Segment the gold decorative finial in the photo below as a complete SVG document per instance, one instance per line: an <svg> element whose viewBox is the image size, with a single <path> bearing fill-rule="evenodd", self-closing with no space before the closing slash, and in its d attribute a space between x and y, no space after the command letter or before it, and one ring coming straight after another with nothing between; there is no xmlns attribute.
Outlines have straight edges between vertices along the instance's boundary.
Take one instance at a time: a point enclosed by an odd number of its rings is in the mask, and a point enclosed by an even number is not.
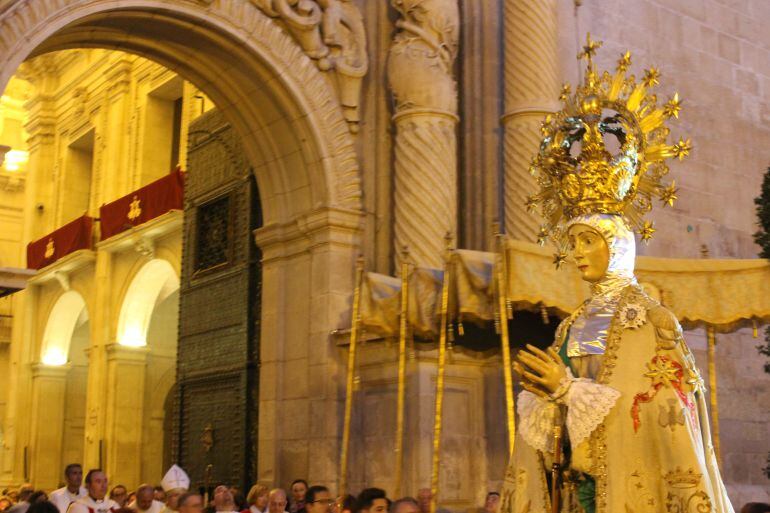
<svg viewBox="0 0 770 513"><path fill-rule="evenodd" d="M589 70L593 70L593 62L592 60L598 49L602 46L603 42L599 41L595 41L591 40L590 32L586 34L586 44L582 47L582 51L578 54L577 59L586 59L587 63L587 67Z"/></svg>
<svg viewBox="0 0 770 513"><path fill-rule="evenodd" d="M586 42L577 58L586 61L586 71L583 81L572 91L567 83L561 90L562 110L547 117L541 127L542 139L539 151L529 168L539 187L539 191L528 198L526 204L529 212L538 207L545 222L538 233L538 242L543 245L546 239L554 241L562 252L566 247L564 222L581 215L600 213L622 216L644 241L649 241L656 229L644 217L652 209L653 199L658 198L666 205L673 206L678 191L673 181L669 186L661 182L669 170L665 161L674 158L681 160L693 150L690 140L683 138L672 144L667 141L670 132L666 120L678 118L682 101L677 93L661 106L652 90L660 81L659 68L649 67L639 80L629 73L632 53L626 52L619 57L615 74L594 70L593 58L602 44L586 34ZM605 141L609 138L615 138L620 149L611 151Z"/></svg>

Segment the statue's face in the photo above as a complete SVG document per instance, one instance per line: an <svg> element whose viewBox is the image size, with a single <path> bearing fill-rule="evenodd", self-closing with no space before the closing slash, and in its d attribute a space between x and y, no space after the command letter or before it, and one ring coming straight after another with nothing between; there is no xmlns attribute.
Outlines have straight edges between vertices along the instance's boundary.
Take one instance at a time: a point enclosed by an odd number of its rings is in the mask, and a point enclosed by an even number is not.
<svg viewBox="0 0 770 513"><path fill-rule="evenodd" d="M588 225L580 224L576 224L569 228L568 235L569 243L572 256L584 280L593 283L599 281L606 273L609 262L609 249L605 240L599 233Z"/></svg>

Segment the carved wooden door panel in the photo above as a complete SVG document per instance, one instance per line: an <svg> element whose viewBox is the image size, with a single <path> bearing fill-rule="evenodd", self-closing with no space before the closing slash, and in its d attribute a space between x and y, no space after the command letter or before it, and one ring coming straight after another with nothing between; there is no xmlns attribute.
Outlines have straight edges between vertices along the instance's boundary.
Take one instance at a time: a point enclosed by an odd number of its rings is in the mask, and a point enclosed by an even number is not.
<svg viewBox="0 0 770 513"><path fill-rule="evenodd" d="M224 482L244 488L253 482L256 465L260 296L260 253L253 241L252 231L261 225L261 211L256 183L234 132L217 111L211 111L195 121L190 128L188 170L185 187L185 213L179 329L177 412L173 429L174 458L190 475L192 489Z"/></svg>

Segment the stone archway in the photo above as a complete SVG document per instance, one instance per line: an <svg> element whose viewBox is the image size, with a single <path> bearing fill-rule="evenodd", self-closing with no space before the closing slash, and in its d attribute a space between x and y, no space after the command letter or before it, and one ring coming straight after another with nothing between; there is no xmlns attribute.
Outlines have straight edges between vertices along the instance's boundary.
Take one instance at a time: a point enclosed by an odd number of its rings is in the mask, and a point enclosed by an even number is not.
<svg viewBox="0 0 770 513"><path fill-rule="evenodd" d="M280 483L302 466L310 480L332 484L339 436L337 423L325 422L311 428L307 415L296 415L311 409L329 415L339 415L340 388L334 378L342 366L329 332L346 326L354 263L363 222L358 162L349 126L350 92L335 91L335 81L324 75L328 60L308 47L308 39L294 38L270 10L271 1L237 0L217 2L202 0L8 0L0 3L0 90L25 59L56 50L90 47L118 50L147 57L174 71L197 86L214 101L242 141L244 151L259 185L264 225L254 233L263 256L262 308L259 392L258 478ZM116 344L103 319L92 343L91 364L100 369L98 379L89 380L89 392L101 391L111 368L137 350ZM96 442L111 436L106 427L114 416L115 404L105 409L89 402L87 436L93 443L84 456L85 466L95 466L103 460ZM322 457L311 457L307 442L311 437L326 448ZM15 461L22 461L23 440L11 447ZM108 257L97 255L97 271L109 267ZM121 463L108 453L107 462Z"/></svg>
<svg viewBox="0 0 770 513"><path fill-rule="evenodd" d="M74 457L77 462L82 456L85 415L84 399L86 384L87 360L84 349L88 346L89 332L89 313L84 297L73 289L63 293L55 302L46 321L40 352L40 363L33 364L32 381L32 417L30 453L30 477L41 487L50 488L58 486L64 459Z"/></svg>
<svg viewBox="0 0 770 513"><path fill-rule="evenodd" d="M154 1L86 0L65 2L53 0L11 0L0 7L0 88L4 88L10 77L25 59L55 50L90 47L118 50L141 55L158 62L194 83L215 102L242 139L262 192L265 224L287 222L300 214L322 207L359 211L361 194L358 166L352 138L336 93L330 82L296 42L269 17L249 1L216 2L177 0Z"/></svg>

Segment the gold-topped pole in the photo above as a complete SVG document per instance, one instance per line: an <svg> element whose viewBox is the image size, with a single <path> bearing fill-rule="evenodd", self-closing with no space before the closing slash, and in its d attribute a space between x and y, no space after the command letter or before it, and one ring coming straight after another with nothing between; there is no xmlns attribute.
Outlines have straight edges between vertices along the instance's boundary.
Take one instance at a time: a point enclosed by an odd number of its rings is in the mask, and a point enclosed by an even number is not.
<svg viewBox="0 0 770 513"><path fill-rule="evenodd" d="M352 309L351 327L347 371L346 393L341 453L340 460L339 495L345 496L347 488L347 470L352 406L356 355L356 347L358 339L358 329L360 313L361 291L364 269L364 261L362 255L357 259L356 266L356 273Z"/></svg>
<svg viewBox="0 0 770 513"><path fill-rule="evenodd" d="M717 379L715 357L716 340L715 329L713 326L707 326L708 353L709 382L710 394L710 404L711 408L713 444L717 459L720 468L723 468L721 455L720 444L719 414L717 392Z"/></svg>
<svg viewBox="0 0 770 513"><path fill-rule="evenodd" d="M507 300L506 289L506 282L507 276L506 267L505 248L502 234L497 234L498 253L497 257L498 259L496 272L498 295L498 302L501 344L505 393L508 436L508 441L509 455L513 454L515 437L515 401L513 391L513 383L511 367L511 357L509 341Z"/></svg>
<svg viewBox="0 0 770 513"><path fill-rule="evenodd" d="M445 260L440 309L440 323L438 364L436 384L436 389L433 448L431 482L431 496L430 513L436 513L438 501L439 483L439 470L444 389L444 379L446 360L448 317L451 258L451 233L446 235L447 249Z"/></svg>
<svg viewBox="0 0 770 513"><path fill-rule="evenodd" d="M401 295L399 337L398 381L397 402L396 435L396 459L394 497L401 497L402 470L403 464L403 445L405 410L406 366L406 343L408 331L408 285L409 277L408 248L404 247L402 252L401 275Z"/></svg>

